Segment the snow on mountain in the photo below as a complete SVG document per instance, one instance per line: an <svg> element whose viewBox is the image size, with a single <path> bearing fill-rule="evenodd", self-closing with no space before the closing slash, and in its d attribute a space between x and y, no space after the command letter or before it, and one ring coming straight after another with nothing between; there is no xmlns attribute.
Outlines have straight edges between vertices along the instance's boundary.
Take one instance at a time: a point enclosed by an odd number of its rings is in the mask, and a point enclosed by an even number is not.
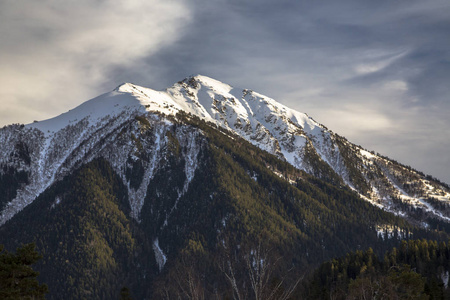
<svg viewBox="0 0 450 300"><path fill-rule="evenodd" d="M29 173L29 182L18 189L16 197L6 204L1 214L0 225L34 200L38 195L54 182L81 164L99 156L107 158L129 187L129 196L132 207L132 216L138 220L148 184L161 162L169 142L167 134L174 124L168 116L176 117L177 113L182 112L193 115L235 133L255 145L287 161L298 168L326 180L335 176L356 191L365 199L379 206L402 215L405 208L404 204L421 208L432 216L446 221L450 221L450 215L436 208L441 204L447 205L450 201L450 191L447 185L437 182L412 169L365 150L330 131L307 115L289 108L268 97L247 89L236 89L227 84L201 75L185 78L164 91L157 91L127 83L121 85L111 92L99 96L57 117L23 126L11 125L0 130L0 165L13 167ZM199 146L193 141L202 132L187 128L176 130L176 137L183 145L183 154L186 158L186 189L194 174ZM144 172L143 179L139 186L132 187L124 172L139 162ZM124 130L129 130L136 139L126 140L119 133ZM133 121L141 116L145 117L144 131ZM22 144L26 145L26 151L21 151ZM151 138L139 139L145 135Z"/></svg>

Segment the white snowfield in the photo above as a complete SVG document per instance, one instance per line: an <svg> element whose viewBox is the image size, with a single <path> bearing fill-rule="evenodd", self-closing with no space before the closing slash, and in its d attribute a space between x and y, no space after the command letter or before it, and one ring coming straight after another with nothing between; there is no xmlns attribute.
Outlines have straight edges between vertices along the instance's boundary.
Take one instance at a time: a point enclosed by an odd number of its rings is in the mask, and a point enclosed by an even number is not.
<svg viewBox="0 0 450 300"><path fill-rule="evenodd" d="M227 84L198 74L179 82L164 91L157 91L128 83L122 84L111 92L96 97L69 111L51 119L22 126L13 125L0 129L0 163L30 172L30 183L19 189L17 196L1 211L0 224L5 222L30 203L49 186L76 167L99 156L106 158L123 178L124 183L128 186L133 218L138 220L148 184L161 163L168 141L166 133L174 124L164 116L174 116L180 112L191 114L233 132L255 145L285 160L297 168L316 175L317 171L305 157L306 153L311 151L320 161L324 162L350 187L360 193L363 198L378 206L403 215L398 206L393 205L392 198L397 197L415 206L420 206L437 218L448 221L450 217L434 208L423 199L431 196L445 203L449 203L450 191L445 187L425 179L414 171L405 169L412 183L421 184L420 193L409 194L398 184L404 184L391 168L388 160L345 141L341 143L350 154L344 155L337 141L339 137L306 115L285 106L268 97L246 89L236 89ZM138 116L145 116L149 121L154 139L152 143L142 145L150 154L151 159L144 162L145 175L140 187L136 189L131 188L124 175L124 171L129 163L128 158L139 159L136 154L138 146L135 140L122 141L119 132L126 124L137 138L144 133L136 123L126 123ZM187 180L180 195L186 191L196 169L199 146L192 141L202 132L185 128L176 131L176 137L182 144L187 163L185 170ZM363 192L356 185L346 159L349 155L358 161L362 179L366 180L370 191ZM19 161L11 161L10 156L20 140L27 144L31 160L29 165ZM374 180L370 175L375 167L379 171Z"/></svg>

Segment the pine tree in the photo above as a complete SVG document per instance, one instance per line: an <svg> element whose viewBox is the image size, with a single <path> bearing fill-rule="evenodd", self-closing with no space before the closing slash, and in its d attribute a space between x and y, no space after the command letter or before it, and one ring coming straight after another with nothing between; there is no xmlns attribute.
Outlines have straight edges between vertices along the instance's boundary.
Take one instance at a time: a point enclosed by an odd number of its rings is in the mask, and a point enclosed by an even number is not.
<svg viewBox="0 0 450 300"><path fill-rule="evenodd" d="M132 300L130 293L130 291L127 287L123 287L120 292L120 300Z"/></svg>
<svg viewBox="0 0 450 300"><path fill-rule="evenodd" d="M36 277L40 274L30 267L43 257L39 253L35 251L35 243L27 244L17 249L16 254L8 253L7 251L3 251L3 246L0 244L0 299L43 299L48 290L48 288L46 284L39 285Z"/></svg>

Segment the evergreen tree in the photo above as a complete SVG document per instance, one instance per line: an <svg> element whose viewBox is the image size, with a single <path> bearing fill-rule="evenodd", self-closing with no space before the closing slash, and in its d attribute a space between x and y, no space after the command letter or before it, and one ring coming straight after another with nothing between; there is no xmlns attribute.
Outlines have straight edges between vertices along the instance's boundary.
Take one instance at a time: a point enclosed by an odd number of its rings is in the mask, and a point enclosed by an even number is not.
<svg viewBox="0 0 450 300"><path fill-rule="evenodd" d="M8 253L7 251L3 251L3 246L0 244L0 299L43 299L48 290L48 288L46 284L39 285L36 277L40 274L30 267L43 257L39 253L35 251L35 247L34 243L23 245L23 246L17 249L16 254Z"/></svg>
<svg viewBox="0 0 450 300"><path fill-rule="evenodd" d="M127 287L123 287L120 292L120 300L132 300L130 293L130 291Z"/></svg>

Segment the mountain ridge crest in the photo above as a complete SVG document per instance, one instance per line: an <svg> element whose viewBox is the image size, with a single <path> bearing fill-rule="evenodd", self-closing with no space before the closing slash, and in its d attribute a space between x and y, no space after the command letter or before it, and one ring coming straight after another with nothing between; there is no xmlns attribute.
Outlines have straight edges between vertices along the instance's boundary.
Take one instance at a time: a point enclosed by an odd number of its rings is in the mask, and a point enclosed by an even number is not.
<svg viewBox="0 0 450 300"><path fill-rule="evenodd" d="M149 149L157 157L167 139L164 135L173 122L164 116L176 117L181 112L194 115L204 121L212 123L241 137L256 146L291 164L298 169L338 185L346 185L358 192L360 196L373 204L393 212L402 213L404 203L424 210L437 218L450 221L450 212L442 213L435 209L434 199L440 203L450 203L450 190L446 186L427 178L423 175L355 145L321 125L305 114L294 110L269 97L247 89L240 89L203 75L188 76L162 92L129 83L123 83L112 91L89 100L69 111L51 119L25 125L17 135L12 128L0 131L1 151L0 164L26 170L32 179L32 183L18 191L18 196L7 205L8 212L3 211L0 221L3 222L32 201L50 185L77 164L73 156L80 161L93 159L97 155L103 155L101 141L108 136L116 135L118 130L124 130L123 126L142 116L159 129L155 133L155 148ZM23 151L16 148L23 143L29 151L29 164L10 161L8 154ZM145 194L144 189L133 197ZM195 150L190 159L195 162ZM156 163L150 168L158 168Z"/></svg>

